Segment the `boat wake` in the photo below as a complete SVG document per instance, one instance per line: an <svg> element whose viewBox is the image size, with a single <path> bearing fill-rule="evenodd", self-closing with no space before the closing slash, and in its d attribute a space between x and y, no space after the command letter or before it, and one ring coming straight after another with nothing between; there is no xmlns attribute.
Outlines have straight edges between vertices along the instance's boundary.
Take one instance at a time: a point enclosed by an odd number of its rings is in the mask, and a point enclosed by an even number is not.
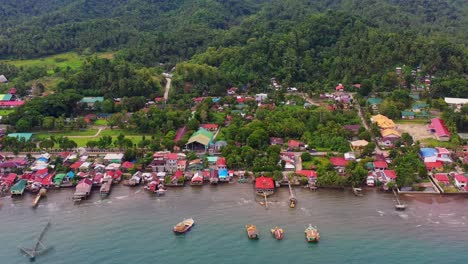
<svg viewBox="0 0 468 264"><path fill-rule="evenodd" d="M380 216L384 216L386 214L382 211L377 210L377 214L378 212Z"/></svg>
<svg viewBox="0 0 468 264"><path fill-rule="evenodd" d="M114 198L118 200L124 199L128 197L128 195L123 195L125 196L118 196Z"/></svg>
<svg viewBox="0 0 468 264"><path fill-rule="evenodd" d="M311 216L310 210L309 210L305 208L301 207L300 210L304 212L307 216Z"/></svg>
<svg viewBox="0 0 468 264"><path fill-rule="evenodd" d="M398 214L399 217L403 219L407 219L410 217L406 214Z"/></svg>
<svg viewBox="0 0 468 264"><path fill-rule="evenodd" d="M138 190L133 194L137 194L141 192L141 188L140 190Z"/></svg>

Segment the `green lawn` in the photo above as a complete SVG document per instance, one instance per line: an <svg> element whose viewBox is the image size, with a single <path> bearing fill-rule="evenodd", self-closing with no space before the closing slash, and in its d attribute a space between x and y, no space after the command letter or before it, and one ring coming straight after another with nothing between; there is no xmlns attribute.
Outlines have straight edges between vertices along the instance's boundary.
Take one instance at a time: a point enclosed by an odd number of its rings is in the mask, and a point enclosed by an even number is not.
<svg viewBox="0 0 468 264"><path fill-rule="evenodd" d="M68 52L66 53L58 54L41 58L24 60L6 60L0 61L6 63L11 64L18 67L45 66L49 70L49 74L53 74L53 69L57 67L64 69L68 67L72 69L76 69L82 66L84 60L85 60L86 56L82 56L75 52ZM106 52L104 53L97 53L98 57L107 58L113 58L114 52Z"/></svg>
<svg viewBox="0 0 468 264"><path fill-rule="evenodd" d="M69 138L72 140L77 143L78 147L85 147L87 142L91 141L95 141L99 140L99 137L95 138ZM129 138L134 144L138 144L142 139L142 136L127 136L126 134L126 138ZM116 136L112 136L113 140L114 140L118 137Z"/></svg>
<svg viewBox="0 0 468 264"><path fill-rule="evenodd" d="M7 116L16 110L10 109L1 109L0 112L0 116Z"/></svg>
<svg viewBox="0 0 468 264"><path fill-rule="evenodd" d="M405 120L401 119L403 120L396 120L395 123L398 124L427 124L429 120L427 119L417 119L409 120Z"/></svg>
<svg viewBox="0 0 468 264"><path fill-rule="evenodd" d="M54 136L58 137L59 136L67 136L65 137L73 136L91 136L95 135L98 131L98 129L85 129L87 130L79 131L67 131L53 132L43 131L35 133L35 138L40 139L48 138L53 135Z"/></svg>
<svg viewBox="0 0 468 264"><path fill-rule="evenodd" d="M427 138L420 141L424 146L429 147L435 148L436 147L443 147L447 148L454 149L457 147L454 143L450 142L447 142L439 141L436 139L431 138Z"/></svg>
<svg viewBox="0 0 468 264"><path fill-rule="evenodd" d="M107 126L107 122L108 123L106 119L99 119L95 121L94 124L94 125L103 126Z"/></svg>

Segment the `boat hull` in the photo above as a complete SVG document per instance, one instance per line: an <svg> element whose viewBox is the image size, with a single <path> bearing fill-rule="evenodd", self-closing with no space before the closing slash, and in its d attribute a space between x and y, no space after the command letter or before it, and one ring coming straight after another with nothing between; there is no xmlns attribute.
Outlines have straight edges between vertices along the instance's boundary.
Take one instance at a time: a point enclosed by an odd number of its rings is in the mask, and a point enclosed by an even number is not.
<svg viewBox="0 0 468 264"><path fill-rule="evenodd" d="M185 219L185 220L179 223L175 226L174 225L173 232L176 234L183 234L187 232L193 227L195 223L193 219Z"/></svg>
<svg viewBox="0 0 468 264"><path fill-rule="evenodd" d="M256 240L259 239L258 232L256 226L252 225L246 225L246 230L248 238L252 240Z"/></svg>
<svg viewBox="0 0 468 264"><path fill-rule="evenodd" d="M305 229L305 238L308 243L315 243L319 241L320 239L320 235L317 229L317 228L310 226L309 227Z"/></svg>
<svg viewBox="0 0 468 264"><path fill-rule="evenodd" d="M281 228L275 227L277 228L271 229L271 232L273 236L276 240L282 240L283 238L284 232L285 231Z"/></svg>

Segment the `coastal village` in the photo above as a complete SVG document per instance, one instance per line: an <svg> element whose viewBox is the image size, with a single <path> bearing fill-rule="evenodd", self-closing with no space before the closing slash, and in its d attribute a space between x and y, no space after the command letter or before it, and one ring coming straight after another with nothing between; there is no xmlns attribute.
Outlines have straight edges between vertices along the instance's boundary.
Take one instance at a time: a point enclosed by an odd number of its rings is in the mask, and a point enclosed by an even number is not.
<svg viewBox="0 0 468 264"><path fill-rule="evenodd" d="M37 196L34 207L47 192L68 188L74 189L72 200L78 203L92 195L99 195L104 199L112 194L113 185L120 184L133 188L144 188L150 195L164 195L174 188L188 187L199 188L204 185L252 184L260 198L260 204L267 207L267 196L273 195L280 188L289 186L291 207L297 203L291 186L300 186L315 191L326 188L352 189L357 195L371 188L403 194L468 194L468 147L466 134L458 133L453 121L447 126L443 111L454 113L466 112L468 99L460 98L428 99L424 97L431 84L431 76L420 76L416 68L412 73L416 80L407 91L397 87L394 92L362 94L363 85L357 83L351 85L337 84L326 93L308 94L295 87L284 87L273 77L269 86L259 93L252 93L248 87L229 87L223 96L202 96L189 98L181 103L174 103L169 97L178 95L170 93L172 73L163 73L167 81L165 96L147 99L141 109L104 112L104 105L109 103L114 110L132 102L127 98L83 97L76 104L82 114L73 118L50 118L52 125L41 124L51 132L43 132L33 129L25 132L5 124L0 129L2 150L0 157L0 193L14 197L32 194ZM0 75L3 90L8 89L8 93L0 94L0 108L4 110L2 121L36 95L18 96L14 87L9 88L7 77ZM126 135L133 127L150 126L156 123L161 132L157 136L146 133ZM79 136L88 130L96 131L96 135ZM402 68L394 69L397 76L402 74ZM405 85L403 78L396 86Z"/></svg>

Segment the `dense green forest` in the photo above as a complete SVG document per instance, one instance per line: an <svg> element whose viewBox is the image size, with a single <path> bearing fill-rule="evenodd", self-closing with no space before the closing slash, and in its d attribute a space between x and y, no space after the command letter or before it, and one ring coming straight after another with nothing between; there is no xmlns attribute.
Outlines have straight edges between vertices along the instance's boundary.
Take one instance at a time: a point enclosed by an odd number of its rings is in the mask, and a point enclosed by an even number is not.
<svg viewBox="0 0 468 264"><path fill-rule="evenodd" d="M30 58L70 51L86 54L106 50L118 50L115 62L104 59L89 60L80 72L62 72L64 80L58 90L77 89L81 95L111 95L116 96L161 95L160 84L150 78L153 73L177 65L174 83L180 92L199 94L218 94L233 85L261 90L266 87L271 77L275 77L285 85L296 86L305 91L320 91L339 82L346 84L362 83L368 91L391 91L397 82L394 72L395 66L421 67L422 73L436 76L430 96L464 96L467 92L467 42L468 6L461 0L432 1L426 0L409 1L394 0L163 0L5 0L0 7L0 58ZM18 70L0 65L4 72L16 76Z"/></svg>

